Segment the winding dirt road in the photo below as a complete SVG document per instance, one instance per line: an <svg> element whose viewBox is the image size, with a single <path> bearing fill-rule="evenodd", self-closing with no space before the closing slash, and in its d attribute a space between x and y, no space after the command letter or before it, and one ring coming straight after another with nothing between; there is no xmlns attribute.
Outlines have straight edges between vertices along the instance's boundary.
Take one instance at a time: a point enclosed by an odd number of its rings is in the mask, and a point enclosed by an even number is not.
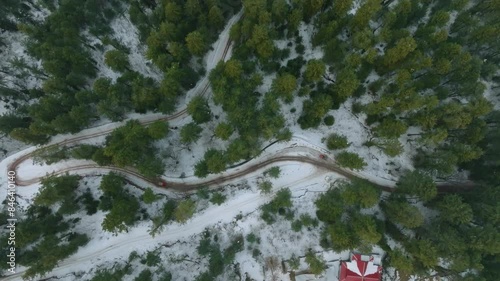
<svg viewBox="0 0 500 281"><path fill-rule="evenodd" d="M167 180L168 189L178 192L188 192L203 186L221 185L239 179L248 174L270 165L282 162L295 162L311 164L318 168L334 172L350 179L359 178L359 174L349 170L341 168L330 158L326 160L320 159L319 156L322 152L302 144L301 146L289 147L273 154L267 154L263 160L254 159L219 176L204 180L197 180L189 182L185 179L181 180ZM37 150L22 155L14 160L7 166L9 170L16 170L21 163L32 158L35 153L41 149L59 146L71 145L111 133L116 128L106 128L100 131L94 132L52 143ZM77 172L81 173L86 170L116 171L130 178L148 182L156 187L156 182L143 176L134 169L111 166L99 166L95 164L82 164L60 169L52 174L56 175L68 172ZM88 261L97 257L101 253L113 251L123 246L144 241L149 238L149 234L142 234L131 239L120 241L109 247L78 258L71 257L60 264L57 269L68 269L76 263L83 261ZM208 221L200 217L198 224L193 222L188 225L180 226L178 230L168 233L173 238L182 237L187 233L196 233L201 231ZM171 115L154 117L146 116L138 119L142 124L147 125L158 120L170 121L182 118L187 115L187 110L184 108ZM448 192L471 189L475 184L471 183L462 183L458 184L442 183L438 186L440 192ZM42 179L38 177L23 180L22 175L18 175L15 182L20 186L27 186L38 182ZM223 48L218 61L225 59L231 47L231 43L228 38L220 44ZM198 95L207 95L210 85L206 75L197 87L201 87ZM393 192L395 188L371 181L375 186L384 191ZM4 280L16 280L22 272L9 276ZM234 202L240 208L244 208L249 201ZM241 14L232 18L228 25L229 27L240 18ZM223 209L234 210L234 206L228 206ZM297 151L305 152L304 155L297 155ZM207 218L212 214L206 214Z"/></svg>

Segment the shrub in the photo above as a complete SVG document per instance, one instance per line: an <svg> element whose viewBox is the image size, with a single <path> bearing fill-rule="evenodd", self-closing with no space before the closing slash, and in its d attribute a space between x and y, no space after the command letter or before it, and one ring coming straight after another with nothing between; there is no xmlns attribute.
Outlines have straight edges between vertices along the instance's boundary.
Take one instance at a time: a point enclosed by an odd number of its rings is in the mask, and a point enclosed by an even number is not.
<svg viewBox="0 0 500 281"><path fill-rule="evenodd" d="M224 203L227 197L224 195L218 192L215 192L210 200L210 202L212 202L214 204L220 205Z"/></svg>
<svg viewBox="0 0 500 281"><path fill-rule="evenodd" d="M301 231L303 224L301 220L296 220L291 223L291 227L293 231L297 232Z"/></svg>
<svg viewBox="0 0 500 281"><path fill-rule="evenodd" d="M269 181L265 181L259 184L259 189L260 187L261 192L267 194L271 192L272 187L273 187L271 182Z"/></svg>
<svg viewBox="0 0 500 281"><path fill-rule="evenodd" d="M329 115L328 115L324 118L323 122L324 120L325 125L330 126L332 126L334 124L335 120L333 116Z"/></svg>
<svg viewBox="0 0 500 281"><path fill-rule="evenodd" d="M336 157L336 161L340 166L352 169L359 170L366 166L366 163L358 154L344 151L344 152L339 153Z"/></svg>
<svg viewBox="0 0 500 281"><path fill-rule="evenodd" d="M142 200L147 204L151 204L152 203L158 199L156 195L151 188L146 188L142 196Z"/></svg>
<svg viewBox="0 0 500 281"><path fill-rule="evenodd" d="M252 253L252 257L256 259L257 257L261 255L261 253L259 249L253 249Z"/></svg>
<svg viewBox="0 0 500 281"><path fill-rule="evenodd" d="M255 234L253 233L249 233L251 234L248 234L246 238L249 243L253 243L257 241L257 238Z"/></svg>
<svg viewBox="0 0 500 281"><path fill-rule="evenodd" d="M330 134L327 139L327 145L328 149L332 150L339 149L343 149L348 147L349 145L346 137L344 136L333 133L334 134Z"/></svg>
<svg viewBox="0 0 500 281"><path fill-rule="evenodd" d="M264 174L268 174L269 176L273 178L277 178L279 177L281 172L280 167L276 167L278 166L274 167L273 167L265 171Z"/></svg>
<svg viewBox="0 0 500 281"><path fill-rule="evenodd" d="M190 218L192 217L195 211L196 207L196 206L195 202L189 199L188 199L179 203L177 207L174 212L174 216L177 222L184 223Z"/></svg>
<svg viewBox="0 0 500 281"><path fill-rule="evenodd" d="M322 273L324 271L325 267L325 262L321 259L317 257L311 252L309 252L306 256L305 260L308 265L309 265L311 273L318 275Z"/></svg>

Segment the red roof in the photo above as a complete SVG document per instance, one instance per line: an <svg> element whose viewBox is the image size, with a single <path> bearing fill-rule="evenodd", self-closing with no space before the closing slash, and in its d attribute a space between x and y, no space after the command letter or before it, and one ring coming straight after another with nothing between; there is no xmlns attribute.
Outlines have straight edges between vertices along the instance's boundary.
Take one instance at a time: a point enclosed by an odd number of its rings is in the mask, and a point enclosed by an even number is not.
<svg viewBox="0 0 500 281"><path fill-rule="evenodd" d="M351 261L345 261L341 262L339 281L380 281L382 273L382 266L374 264L374 256L363 256L359 254L355 254L351 256Z"/></svg>

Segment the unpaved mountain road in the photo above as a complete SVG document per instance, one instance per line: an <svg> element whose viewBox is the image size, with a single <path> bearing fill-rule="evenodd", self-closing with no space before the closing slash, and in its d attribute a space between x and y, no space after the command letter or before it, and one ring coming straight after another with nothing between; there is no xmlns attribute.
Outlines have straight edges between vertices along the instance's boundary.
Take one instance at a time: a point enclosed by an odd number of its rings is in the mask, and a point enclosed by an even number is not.
<svg viewBox="0 0 500 281"><path fill-rule="evenodd" d="M283 150L275 153L270 153L262 157L249 161L220 175L205 180L192 177L184 179L167 179L167 189L178 192L189 192L203 186L209 186L225 184L243 178L249 174L272 164L287 162L292 162L310 164L322 170L334 172L347 178L352 179L361 177L358 173L339 167L331 157L324 160L319 157L323 152L318 149L311 148L304 141L303 145L284 148ZM263 199L257 194L250 198L240 200L236 199L228 205L224 206L217 213L203 214L184 225L180 225L168 231L169 240L173 240L201 232L205 227L218 222L218 214L248 208L255 208ZM147 232L133 237L119 239L106 247L84 255L77 254L63 261L54 269L53 274L57 274L66 272L76 265L83 263L90 263L104 253L116 252L121 248L148 241L148 243L157 243L156 239L152 239ZM95 170L119 172L130 179L136 179L150 183L156 187L156 182L143 176L133 169L110 166L99 166L95 164L83 164L59 169L52 174L56 175L71 172L90 176L85 171ZM61 146L75 145L83 141L110 134L121 122L114 125L109 124L86 130L76 136L65 139L61 141L55 141L39 149ZM184 108L169 116L143 116L137 119L144 125L148 125L158 120L169 121L177 120L186 117L188 111ZM439 192L455 192L474 188L474 183L438 183ZM22 154L7 164L8 171L16 171L19 165L25 161L31 159L38 150ZM216 45L222 50L215 49L214 54L220 54L218 61L225 59L231 47L228 36L221 36L224 40ZM26 178L22 174L18 174L16 180L17 186L26 186L39 182L42 177ZM195 88L202 89L196 94L205 95L209 92L209 82L206 75ZM381 184L367 178L379 189L389 192L394 192L394 184ZM1 280L21 280L22 271L4 278ZM242 13L230 20L229 26L238 20ZM301 151L303 155L297 155L297 151Z"/></svg>

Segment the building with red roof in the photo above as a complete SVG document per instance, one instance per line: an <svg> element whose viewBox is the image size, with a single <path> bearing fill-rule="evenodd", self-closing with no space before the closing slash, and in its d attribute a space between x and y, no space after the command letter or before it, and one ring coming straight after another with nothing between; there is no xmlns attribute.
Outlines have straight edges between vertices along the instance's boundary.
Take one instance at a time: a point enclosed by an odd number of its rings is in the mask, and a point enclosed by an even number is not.
<svg viewBox="0 0 500 281"><path fill-rule="evenodd" d="M351 254L351 261L341 261L339 281L380 281L382 276L382 271L381 260L379 256L371 255Z"/></svg>

